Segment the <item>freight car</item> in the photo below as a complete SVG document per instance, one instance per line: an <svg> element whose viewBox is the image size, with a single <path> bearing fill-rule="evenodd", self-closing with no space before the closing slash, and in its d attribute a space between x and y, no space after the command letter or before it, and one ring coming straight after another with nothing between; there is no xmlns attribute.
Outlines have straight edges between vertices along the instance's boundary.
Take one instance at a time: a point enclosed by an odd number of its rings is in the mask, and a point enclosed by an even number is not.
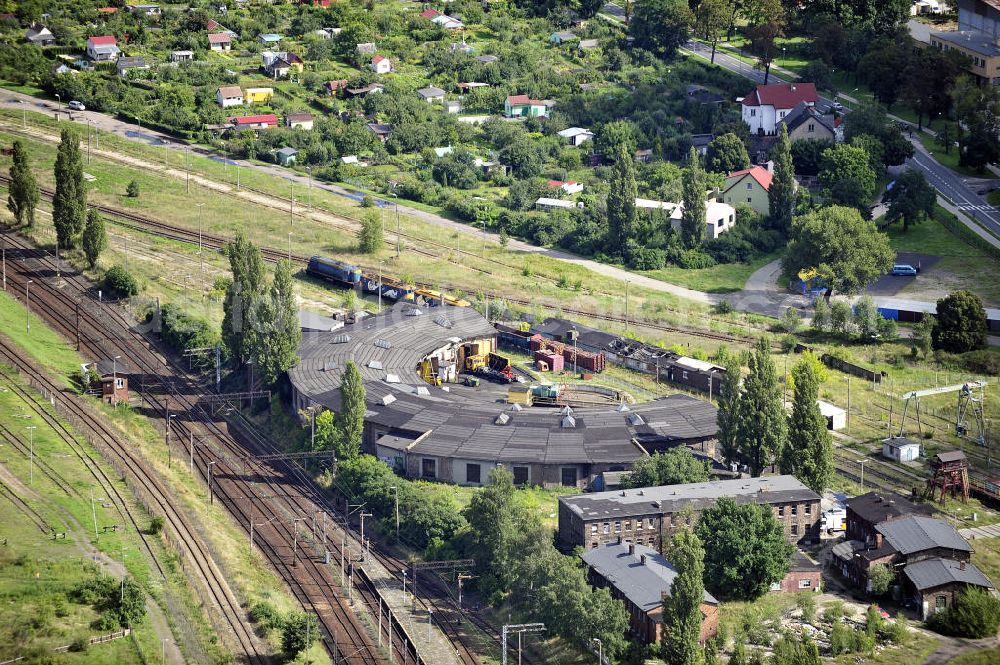
<svg viewBox="0 0 1000 665"><path fill-rule="evenodd" d="M530 338L531 350L535 352L553 353L563 357L566 367L575 366L575 370L584 370L596 373L602 372L606 364L606 359L604 353L592 353L564 343L545 339L540 334Z"/></svg>
<svg viewBox="0 0 1000 665"><path fill-rule="evenodd" d="M311 276L345 286L354 287L362 281L362 274L359 268L343 262L319 256L312 256L307 265L306 272Z"/></svg>
<svg viewBox="0 0 1000 665"><path fill-rule="evenodd" d="M362 288L365 293L377 294L381 291L382 297L395 301L413 301L415 296L415 290L413 286L387 276L381 276L381 282L378 276L369 275L365 275L361 282Z"/></svg>

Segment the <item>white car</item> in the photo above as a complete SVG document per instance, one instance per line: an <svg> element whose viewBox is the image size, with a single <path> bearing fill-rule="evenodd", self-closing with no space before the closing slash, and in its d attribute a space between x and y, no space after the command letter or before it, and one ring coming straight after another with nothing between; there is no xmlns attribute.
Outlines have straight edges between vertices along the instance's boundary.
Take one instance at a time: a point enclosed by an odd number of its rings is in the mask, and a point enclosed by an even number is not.
<svg viewBox="0 0 1000 665"><path fill-rule="evenodd" d="M86 110L85 105L79 101L73 100L68 103L68 108L73 110L82 111Z"/></svg>

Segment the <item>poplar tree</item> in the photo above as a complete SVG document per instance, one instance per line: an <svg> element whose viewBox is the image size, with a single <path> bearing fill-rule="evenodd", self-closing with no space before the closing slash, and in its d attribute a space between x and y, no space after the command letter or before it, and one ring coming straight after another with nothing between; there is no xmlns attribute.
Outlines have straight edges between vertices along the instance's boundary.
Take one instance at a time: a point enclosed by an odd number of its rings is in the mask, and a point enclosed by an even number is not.
<svg viewBox="0 0 1000 665"><path fill-rule="evenodd" d="M28 160L28 155L21 140L14 140L13 145L12 164L10 170L10 182L7 206L15 218L17 225L25 225L29 227L34 224L35 212L39 198L38 186Z"/></svg>
<svg viewBox="0 0 1000 665"><path fill-rule="evenodd" d="M488 484L474 495L463 513L470 525L471 552L475 561L476 572L480 576L478 583L482 596L488 600L499 597L507 592L513 582L514 543L517 539L517 522L515 514L513 475L504 466L497 466L490 472Z"/></svg>
<svg viewBox="0 0 1000 665"><path fill-rule="evenodd" d="M721 385L718 397L717 423L718 427L718 439L723 459L729 463L740 461L739 438L741 410L741 384L743 364L741 354L737 353L728 354L721 362L726 369Z"/></svg>
<svg viewBox="0 0 1000 665"><path fill-rule="evenodd" d="M782 456L781 473L792 474L817 493L822 494L832 474L832 442L826 419L820 411L817 401L819 394L819 379L813 362L803 360L792 369L794 384L794 396L789 425L788 443Z"/></svg>
<svg viewBox="0 0 1000 665"><path fill-rule="evenodd" d="M360 371L354 361L348 361L343 374L340 387L341 405L337 420L339 432L339 438L337 452L338 459L354 459L360 455L366 408L365 402L366 392Z"/></svg>
<svg viewBox="0 0 1000 665"><path fill-rule="evenodd" d="M704 599L704 548L700 539L691 529L682 528L673 535L669 547L668 557L677 574L672 583L669 596L663 600L663 621L665 630L663 654L668 665L700 665L703 661L703 653L699 641L702 618L700 607Z"/></svg>
<svg viewBox="0 0 1000 665"><path fill-rule="evenodd" d="M769 464L782 452L787 436L787 418L783 403L782 390L770 352L770 345L767 338L759 338L756 343L748 364L750 372L743 385L741 416L737 435L743 462L749 466L751 475L755 477L760 476L765 466Z"/></svg>
<svg viewBox="0 0 1000 665"><path fill-rule="evenodd" d="M782 123L777 143L771 153L774 169L773 177L768 193L770 226L784 233L788 233L791 225L795 201L795 190L796 186L791 151L791 144L788 136L786 124Z"/></svg>
<svg viewBox="0 0 1000 665"><path fill-rule="evenodd" d="M633 160L624 146L619 146L615 163L609 182L609 192L607 198L607 207L608 229L610 245L609 250L612 255L627 258L627 248L628 240L633 237L636 217L635 203L637 195L637 187Z"/></svg>
<svg viewBox="0 0 1000 665"><path fill-rule="evenodd" d="M99 256L107 247L108 243L105 226L103 218L98 211L91 208L88 212L85 226L82 237L82 245L89 267L92 269L96 267Z"/></svg>
<svg viewBox="0 0 1000 665"><path fill-rule="evenodd" d="M86 202L86 192L83 180L83 169L78 138L75 132L68 128L64 128L61 133L61 138L54 169L56 188L53 200L53 219L59 248L67 249L74 246L76 238L84 228Z"/></svg>
<svg viewBox="0 0 1000 665"><path fill-rule="evenodd" d="M247 237L243 232L238 232L234 240L226 245L225 253L230 263L232 279L227 286L225 299L223 304L224 314L222 325L222 333L223 341L231 356L238 359L242 362L250 357L245 342L251 312L264 287L264 263L260 250Z"/></svg>
<svg viewBox="0 0 1000 665"><path fill-rule="evenodd" d="M259 376L264 383L270 385L274 383L280 375L298 362L297 351L301 336L291 272L291 264L286 260L278 260L268 297L259 299L254 305L251 325L246 333L245 346L259 372Z"/></svg>
<svg viewBox="0 0 1000 665"><path fill-rule="evenodd" d="M697 150L693 146L689 152L688 167L684 172L682 178L682 187L683 207L681 215L681 239L684 246L690 249L699 247L704 239L706 227L705 179L701 167Z"/></svg>

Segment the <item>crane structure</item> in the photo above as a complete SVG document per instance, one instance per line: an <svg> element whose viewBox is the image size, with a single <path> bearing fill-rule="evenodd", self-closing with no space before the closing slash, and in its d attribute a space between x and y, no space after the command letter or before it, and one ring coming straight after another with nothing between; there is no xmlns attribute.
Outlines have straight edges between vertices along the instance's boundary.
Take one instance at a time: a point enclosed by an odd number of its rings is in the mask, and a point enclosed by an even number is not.
<svg viewBox="0 0 1000 665"><path fill-rule="evenodd" d="M986 446L986 430L984 414L985 380L977 380L963 383L912 391L903 394L904 408L897 436L902 437L908 413L912 402L918 432L923 433L920 418L920 400L924 397L958 392L958 399L955 423L955 431L958 436L974 438L981 446ZM977 435L970 437L970 427L973 419Z"/></svg>

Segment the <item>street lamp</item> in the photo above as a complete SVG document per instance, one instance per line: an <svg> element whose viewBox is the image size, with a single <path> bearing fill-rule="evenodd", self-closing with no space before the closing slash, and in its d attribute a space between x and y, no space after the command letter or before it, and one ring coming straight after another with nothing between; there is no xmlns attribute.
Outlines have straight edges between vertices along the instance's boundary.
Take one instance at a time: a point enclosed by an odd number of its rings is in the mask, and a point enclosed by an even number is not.
<svg viewBox="0 0 1000 665"><path fill-rule="evenodd" d="M55 95L57 99L57 120L58 118L58 113L61 109L61 97L59 93L56 93Z"/></svg>
<svg viewBox="0 0 1000 665"><path fill-rule="evenodd" d="M165 425L165 442L166 448L168 455L168 468L170 468L172 460L171 452L169 444L170 437L170 433L171 421L176 418L177 414L170 414L168 413Z"/></svg>
<svg viewBox="0 0 1000 665"><path fill-rule="evenodd" d="M591 638L591 642L597 644L599 649L599 665L603 665L604 661L603 656L603 644L601 639L597 638Z"/></svg>
<svg viewBox="0 0 1000 665"><path fill-rule="evenodd" d="M25 284L25 292L26 314L26 332L30 334L30 320L29 316L30 312L30 300L29 285L33 283L33 279L28 279Z"/></svg>
<svg viewBox="0 0 1000 665"><path fill-rule="evenodd" d="M207 481L208 489L210 496L210 504L214 504L214 495L212 491L212 466L218 463L218 460L208 461L207 470Z"/></svg>

